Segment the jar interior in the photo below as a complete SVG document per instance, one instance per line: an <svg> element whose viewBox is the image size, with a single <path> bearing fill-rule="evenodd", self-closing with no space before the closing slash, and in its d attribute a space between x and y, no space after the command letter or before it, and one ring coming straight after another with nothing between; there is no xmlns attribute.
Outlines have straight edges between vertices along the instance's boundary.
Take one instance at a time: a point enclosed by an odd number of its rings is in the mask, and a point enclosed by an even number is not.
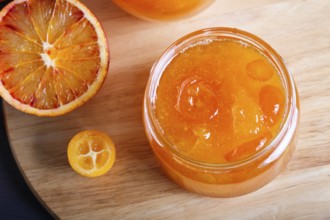
<svg viewBox="0 0 330 220"><path fill-rule="evenodd" d="M184 37L175 43L166 50L158 61L154 65L151 71L151 77L150 77L146 92L146 103L149 107L148 113L153 124L154 134L162 146L167 146L174 154L188 162L202 166L211 167L231 167L240 166L255 160L278 144L282 139L287 129L288 123L286 123L289 119L292 113L291 106L295 97L292 96L293 82L281 58L270 46L260 39L253 35L246 32L235 29L225 28L212 28L195 32ZM206 44L221 40L233 40L239 42L241 45L255 48L259 52L268 59L269 63L272 64L281 80L285 94L285 107L283 117L279 129L278 134L271 140L269 144L265 146L255 154L241 160L227 163L207 163L194 160L183 154L175 148L174 144L169 141L163 134L163 132L160 126L157 122L157 118L155 114L157 94L157 90L162 74L168 66L178 54L182 53L197 45Z"/></svg>

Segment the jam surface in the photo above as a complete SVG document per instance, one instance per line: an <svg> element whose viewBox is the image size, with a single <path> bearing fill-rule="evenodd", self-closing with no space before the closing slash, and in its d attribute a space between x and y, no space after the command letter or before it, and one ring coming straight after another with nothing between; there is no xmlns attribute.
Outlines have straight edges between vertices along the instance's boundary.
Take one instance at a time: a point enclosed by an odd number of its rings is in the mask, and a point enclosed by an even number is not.
<svg viewBox="0 0 330 220"><path fill-rule="evenodd" d="M221 39L209 41L201 41L183 50L167 65L158 83L155 105L155 115L159 126L164 135L180 153L193 160L206 163L229 163L238 161L254 154L265 147L279 131L284 113L285 105L284 87L281 78L272 64L259 50L245 43L231 39Z"/></svg>

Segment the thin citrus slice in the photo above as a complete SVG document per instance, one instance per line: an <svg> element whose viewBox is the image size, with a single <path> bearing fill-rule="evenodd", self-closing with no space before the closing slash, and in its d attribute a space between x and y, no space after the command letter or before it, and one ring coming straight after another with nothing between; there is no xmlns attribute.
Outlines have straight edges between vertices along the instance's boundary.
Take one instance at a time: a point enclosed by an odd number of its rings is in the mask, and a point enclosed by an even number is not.
<svg viewBox="0 0 330 220"><path fill-rule="evenodd" d="M198 77L192 77L187 79L183 82L179 91L176 108L183 116L191 120L199 122L204 122L209 120L213 118L218 115L219 109L219 105L218 100L219 98L215 88L210 82L200 80Z"/></svg>
<svg viewBox="0 0 330 220"><path fill-rule="evenodd" d="M257 103L255 103L247 93L246 91L242 90L236 92L235 96L235 100L232 108L233 122L234 130L237 137L242 140L247 140L252 139L265 131L265 127L263 119L263 115Z"/></svg>
<svg viewBox="0 0 330 220"><path fill-rule="evenodd" d="M93 97L102 85L108 72L109 62L109 51L106 37L101 25L89 9L77 0L17 0L8 4L0 13L0 95L10 104L21 111L41 116L56 116L72 111Z"/></svg>
<svg viewBox="0 0 330 220"><path fill-rule="evenodd" d="M276 124L283 116L283 111L285 103L285 98L281 91L281 90L274 86L270 85L266 85L260 90L259 97L260 106L265 116L265 121L270 125Z"/></svg>
<svg viewBox="0 0 330 220"><path fill-rule="evenodd" d="M243 143L236 147L228 153L225 156L226 160L230 162L238 161L239 160L254 154L258 151L260 150L271 140L272 136L271 131L270 133L269 131L264 134L260 136L253 140Z"/></svg>
<svg viewBox="0 0 330 220"><path fill-rule="evenodd" d="M102 175L106 173L110 170L114 163L116 155L115 147L113 142L111 138L106 134L102 132L94 130L87 130L79 133L74 136L69 143L67 152L70 165L76 172L84 176L89 177L96 177Z"/></svg>
<svg viewBox="0 0 330 220"><path fill-rule="evenodd" d="M264 81L266 81L270 79L275 73L275 72L272 66L266 61L262 59L258 59L249 63L246 67L246 69L248 76L255 80Z"/></svg>

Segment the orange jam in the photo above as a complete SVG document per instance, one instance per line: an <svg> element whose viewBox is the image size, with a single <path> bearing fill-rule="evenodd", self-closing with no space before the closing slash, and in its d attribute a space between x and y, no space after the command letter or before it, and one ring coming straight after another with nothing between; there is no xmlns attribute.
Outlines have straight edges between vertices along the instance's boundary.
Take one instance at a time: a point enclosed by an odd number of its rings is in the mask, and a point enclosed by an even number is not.
<svg viewBox="0 0 330 220"><path fill-rule="evenodd" d="M159 21L175 20L191 16L201 11L211 4L215 0L154 0L113 0L116 4L129 13L137 17L148 20L161 20Z"/></svg>
<svg viewBox="0 0 330 220"><path fill-rule="evenodd" d="M155 154L162 167L173 180L189 190L211 196L235 196L250 192L264 185L272 179L283 169L289 158L294 147L296 129L298 122L298 100L293 80L276 52L260 39L248 33L234 29L222 28L215 28L198 31L183 38L170 47L155 64L151 72L151 76L146 90L144 112L144 117L146 132Z"/></svg>

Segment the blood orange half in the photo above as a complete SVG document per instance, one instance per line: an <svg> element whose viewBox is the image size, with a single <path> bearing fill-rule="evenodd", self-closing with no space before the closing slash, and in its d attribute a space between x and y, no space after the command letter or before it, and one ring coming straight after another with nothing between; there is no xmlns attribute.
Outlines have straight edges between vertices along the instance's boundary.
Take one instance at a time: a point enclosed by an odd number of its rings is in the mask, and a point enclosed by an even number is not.
<svg viewBox="0 0 330 220"><path fill-rule="evenodd" d="M17 0L8 4L0 13L0 95L11 105L24 112L41 116L55 116L65 114L80 106L96 94L102 85L108 72L109 62L109 51L106 37L101 25L89 9L77 0Z"/></svg>

